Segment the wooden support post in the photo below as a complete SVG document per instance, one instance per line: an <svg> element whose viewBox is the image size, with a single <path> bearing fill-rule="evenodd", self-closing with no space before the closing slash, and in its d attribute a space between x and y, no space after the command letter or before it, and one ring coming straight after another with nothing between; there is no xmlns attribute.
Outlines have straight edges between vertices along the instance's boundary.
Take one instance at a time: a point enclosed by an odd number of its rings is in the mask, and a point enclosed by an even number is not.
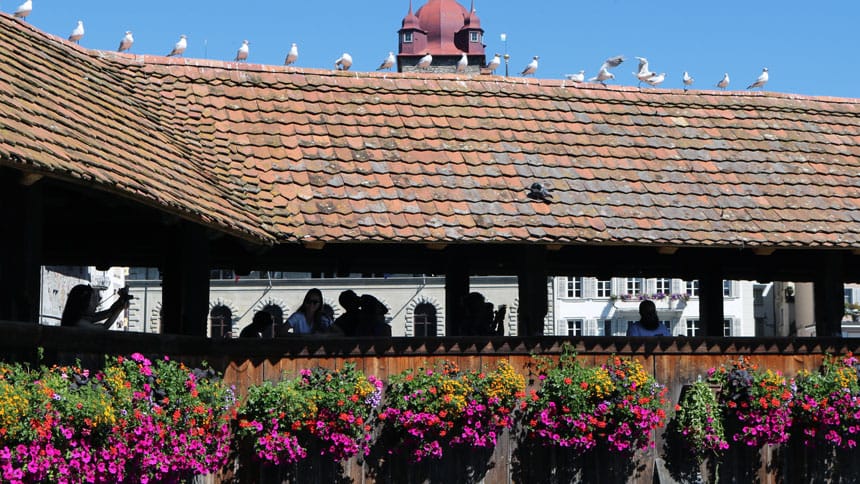
<svg viewBox="0 0 860 484"><path fill-rule="evenodd" d="M544 325L548 309L547 266L546 251L541 246L528 246L525 250L521 265L518 274L518 336L536 336L543 335Z"/></svg>
<svg viewBox="0 0 860 484"><path fill-rule="evenodd" d="M209 305L209 240L203 227L184 221L177 227L165 248L167 256L163 273L163 311L162 332L169 334L180 334L200 336L206 336Z"/></svg>
<svg viewBox="0 0 860 484"><path fill-rule="evenodd" d="M38 323L41 285L42 246L44 221L43 206L43 189L41 184L37 183L30 186L20 185L14 176L6 176L5 171L0 187L0 225L3 229L0 244L0 320Z"/></svg>
<svg viewBox="0 0 860 484"><path fill-rule="evenodd" d="M704 336L724 336L723 328L724 320L723 281L722 275L719 271L712 269L699 279L699 310L700 324L702 325Z"/></svg>
<svg viewBox="0 0 860 484"><path fill-rule="evenodd" d="M446 332L446 336L454 336L461 335L462 304L470 290L470 284L469 279L470 273L468 264L466 258L454 251L448 256L445 279L445 310Z"/></svg>
<svg viewBox="0 0 860 484"><path fill-rule="evenodd" d="M821 337L842 337L841 323L844 312L844 259L841 252L830 252L823 255L814 282L814 305L816 336Z"/></svg>

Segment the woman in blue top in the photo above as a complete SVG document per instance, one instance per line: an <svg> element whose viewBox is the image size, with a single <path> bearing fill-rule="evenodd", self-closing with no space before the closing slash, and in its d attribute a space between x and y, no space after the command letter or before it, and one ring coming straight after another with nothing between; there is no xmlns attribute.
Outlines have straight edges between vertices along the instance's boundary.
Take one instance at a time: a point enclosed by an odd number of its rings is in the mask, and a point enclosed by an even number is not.
<svg viewBox="0 0 860 484"><path fill-rule="evenodd" d="M659 320L657 313L656 306L652 300L645 300L640 303L639 309L640 317L640 321L634 323L628 327L627 336L672 336L669 331Z"/></svg>
<svg viewBox="0 0 860 484"><path fill-rule="evenodd" d="M294 334L300 334L323 333L328 331L332 324L332 319L322 311L323 298L320 290L316 288L312 288L306 294L300 308L288 318L287 325L292 328Z"/></svg>

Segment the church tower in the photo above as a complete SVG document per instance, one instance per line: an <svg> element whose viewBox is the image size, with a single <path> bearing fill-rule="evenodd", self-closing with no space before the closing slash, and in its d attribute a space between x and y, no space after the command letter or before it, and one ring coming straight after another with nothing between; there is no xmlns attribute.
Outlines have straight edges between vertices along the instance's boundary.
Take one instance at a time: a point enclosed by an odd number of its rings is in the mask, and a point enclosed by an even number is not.
<svg viewBox="0 0 860 484"><path fill-rule="evenodd" d="M468 57L467 75L477 75L482 67L486 62L483 40L483 31L472 0L471 7L468 11L455 0L430 0L415 13L410 0L408 12L404 18L399 32L399 54L397 59L399 72L432 72L455 73L457 64L464 52ZM433 56L432 65L427 69L419 69L416 64L427 52Z"/></svg>

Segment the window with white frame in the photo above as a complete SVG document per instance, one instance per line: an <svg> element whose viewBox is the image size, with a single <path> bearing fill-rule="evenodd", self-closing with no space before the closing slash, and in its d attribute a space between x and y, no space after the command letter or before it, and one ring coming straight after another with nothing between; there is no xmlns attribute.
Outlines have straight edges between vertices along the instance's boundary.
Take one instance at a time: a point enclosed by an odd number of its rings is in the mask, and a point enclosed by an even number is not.
<svg viewBox="0 0 860 484"><path fill-rule="evenodd" d="M686 336L691 337L695 337L699 335L700 328L698 319L686 319Z"/></svg>
<svg viewBox="0 0 860 484"><path fill-rule="evenodd" d="M728 280L723 280L723 296L726 297L731 297L732 295L732 281Z"/></svg>
<svg viewBox="0 0 860 484"><path fill-rule="evenodd" d="M655 287L656 293L661 293L664 295L669 295L671 292L671 279L667 278L656 278L655 281Z"/></svg>
<svg viewBox="0 0 860 484"><path fill-rule="evenodd" d="M613 330L612 325L612 321L611 319L607 319L603 321L602 327L599 328L599 336L611 336Z"/></svg>
<svg viewBox="0 0 860 484"><path fill-rule="evenodd" d="M596 282L596 296L599 298L609 298L611 295L612 287L612 283L611 279L598 279Z"/></svg>
<svg viewBox="0 0 860 484"><path fill-rule="evenodd" d="M412 43L413 41L413 33L411 32L404 32L403 35L403 43Z"/></svg>
<svg viewBox="0 0 860 484"><path fill-rule="evenodd" d="M476 43L481 41L480 36L480 32L475 31L471 31L470 34L470 42Z"/></svg>
<svg viewBox="0 0 860 484"><path fill-rule="evenodd" d="M567 336L582 336L583 334L584 321L581 319L567 319L566 322L566 327L565 329Z"/></svg>
<svg viewBox="0 0 860 484"><path fill-rule="evenodd" d="M844 291L844 302L847 304L851 304L854 302L853 299L853 290L850 288L845 288Z"/></svg>
<svg viewBox="0 0 860 484"><path fill-rule="evenodd" d="M641 278L626 278L626 294L631 295L637 295L642 294L642 286L643 286Z"/></svg>
<svg viewBox="0 0 860 484"><path fill-rule="evenodd" d="M732 319L724 319L723 330L724 336L728 337L733 335L732 334Z"/></svg>
<svg viewBox="0 0 860 484"><path fill-rule="evenodd" d="M583 279L579 277L567 277L566 284L565 296L569 298L583 298Z"/></svg>
<svg viewBox="0 0 860 484"><path fill-rule="evenodd" d="M699 297L699 280L692 280L690 281L686 281L686 292L687 296L692 297Z"/></svg>

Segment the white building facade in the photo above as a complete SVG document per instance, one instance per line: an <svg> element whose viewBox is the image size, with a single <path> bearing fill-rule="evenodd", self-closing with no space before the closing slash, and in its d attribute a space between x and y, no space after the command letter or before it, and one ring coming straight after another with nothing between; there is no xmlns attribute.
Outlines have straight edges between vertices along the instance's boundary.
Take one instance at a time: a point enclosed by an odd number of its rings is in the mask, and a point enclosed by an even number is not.
<svg viewBox="0 0 860 484"><path fill-rule="evenodd" d="M661 322L676 336L704 336L699 317L699 286L697 280L687 281L671 278L616 277L608 279L589 277L566 276L553 278L552 295L554 320L549 324L548 333L561 336L626 336L627 326L639 320L638 306L643 299L654 300ZM757 320L762 327L767 323L764 308L767 304L766 286L749 281L724 281L724 336L756 336ZM760 288L759 298L756 297L756 287Z"/></svg>

